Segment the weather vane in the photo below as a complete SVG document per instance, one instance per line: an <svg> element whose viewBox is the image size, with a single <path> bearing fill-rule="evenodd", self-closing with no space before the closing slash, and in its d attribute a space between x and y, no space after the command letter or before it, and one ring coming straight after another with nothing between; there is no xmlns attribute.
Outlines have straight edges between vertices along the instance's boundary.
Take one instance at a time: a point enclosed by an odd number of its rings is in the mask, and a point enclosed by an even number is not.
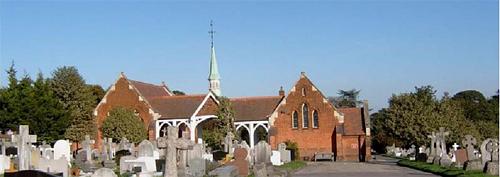
<svg viewBox="0 0 500 177"><path fill-rule="evenodd" d="M210 20L210 30L207 32L210 34L211 40L211 47L213 47L214 37L215 31L213 29L213 22L214 21Z"/></svg>

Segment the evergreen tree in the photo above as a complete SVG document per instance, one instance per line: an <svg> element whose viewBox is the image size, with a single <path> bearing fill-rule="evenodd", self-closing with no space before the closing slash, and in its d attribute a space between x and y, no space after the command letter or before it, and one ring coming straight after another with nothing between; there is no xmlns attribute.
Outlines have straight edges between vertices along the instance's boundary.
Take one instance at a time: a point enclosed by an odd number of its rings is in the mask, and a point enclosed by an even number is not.
<svg viewBox="0 0 500 177"><path fill-rule="evenodd" d="M92 114L95 103L95 98L76 68L65 66L56 69L53 73L50 82L50 86L54 93L65 110L69 111L69 127L67 128L64 137L70 140L78 142L82 140L87 134L94 138L97 131L94 117Z"/></svg>

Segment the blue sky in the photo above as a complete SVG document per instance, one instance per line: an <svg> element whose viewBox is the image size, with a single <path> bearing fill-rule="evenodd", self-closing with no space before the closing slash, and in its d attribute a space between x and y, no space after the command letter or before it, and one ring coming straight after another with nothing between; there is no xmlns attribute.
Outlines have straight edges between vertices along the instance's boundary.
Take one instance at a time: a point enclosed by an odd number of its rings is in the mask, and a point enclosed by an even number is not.
<svg viewBox="0 0 500 177"><path fill-rule="evenodd" d="M192 93L205 93L208 87L209 43L208 26L210 19L214 20L216 34L215 41L223 94L229 96L277 95L280 85L288 91L299 77L301 71L305 71L309 78L327 95L336 95L339 89L361 89L361 98L369 100L375 110L386 107L388 98L394 93L413 91L415 86L432 85L441 93L446 90L452 94L462 90L477 89L489 97L495 93L499 86L498 2L491 0L467 1L338 1L292 2L277 1L245 2L175 2L153 1L18 1L0 1L0 85L6 86L5 70L13 59L19 72L34 75L40 71L48 76L55 68L65 65L76 66L88 83L95 83L107 88L117 79L122 70L129 78L158 84L165 81L170 88Z"/></svg>

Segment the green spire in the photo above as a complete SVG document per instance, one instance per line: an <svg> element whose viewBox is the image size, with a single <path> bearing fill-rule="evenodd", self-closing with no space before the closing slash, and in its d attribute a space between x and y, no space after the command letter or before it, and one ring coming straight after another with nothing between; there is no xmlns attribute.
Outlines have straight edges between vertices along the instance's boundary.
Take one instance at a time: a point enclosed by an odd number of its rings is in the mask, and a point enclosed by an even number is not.
<svg viewBox="0 0 500 177"><path fill-rule="evenodd" d="M211 48L211 52L210 69L209 80L219 80L220 78L218 70L217 62L215 52L215 51L213 44Z"/></svg>

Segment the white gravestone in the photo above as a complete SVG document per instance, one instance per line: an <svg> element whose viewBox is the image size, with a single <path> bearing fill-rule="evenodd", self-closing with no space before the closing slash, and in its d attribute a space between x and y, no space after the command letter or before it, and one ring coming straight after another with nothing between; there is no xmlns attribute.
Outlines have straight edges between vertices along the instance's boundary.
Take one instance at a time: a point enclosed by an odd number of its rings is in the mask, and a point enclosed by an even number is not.
<svg viewBox="0 0 500 177"><path fill-rule="evenodd" d="M283 162L281 160L281 153L278 151L272 151L272 154L270 160L272 164L272 165L279 166L283 165Z"/></svg>
<svg viewBox="0 0 500 177"><path fill-rule="evenodd" d="M29 170L29 166L31 158L31 143L35 143L37 139L37 135L29 135L29 126L27 125L20 125L19 128L19 135L12 135L12 142L16 142L17 144L18 153L19 165L19 170Z"/></svg>
<svg viewBox="0 0 500 177"><path fill-rule="evenodd" d="M53 159L58 159L64 156L69 163L71 155L70 145L68 140L58 140L54 145L54 155Z"/></svg>

